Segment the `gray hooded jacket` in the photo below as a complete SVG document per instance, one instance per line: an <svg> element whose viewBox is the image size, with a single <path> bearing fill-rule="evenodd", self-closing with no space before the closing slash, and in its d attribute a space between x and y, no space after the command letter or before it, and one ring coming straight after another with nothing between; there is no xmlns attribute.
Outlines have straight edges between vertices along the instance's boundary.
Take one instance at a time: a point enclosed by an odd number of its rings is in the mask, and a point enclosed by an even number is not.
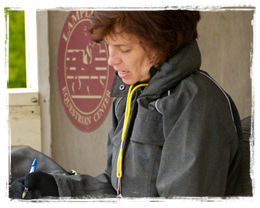
<svg viewBox="0 0 260 208"><path fill-rule="evenodd" d="M138 88L135 92L132 100L131 113L124 145L122 187L122 197L163 197L186 196L225 196L240 195L242 191L240 175L242 152L240 143L242 139L240 119L236 107L231 99L215 82L208 74L200 70L201 61L200 52L196 40L192 40L188 45L184 47L167 62L163 64L160 71L152 67L150 71L151 79L148 86L142 89ZM117 184L117 162L121 138L127 94L129 86L123 83L119 77L115 76L112 92L112 96L115 97L113 104L113 127L109 133L107 147L107 167L104 173L96 177L82 174L72 176L54 175L59 191L60 196L86 196L97 197L116 196Z"/></svg>

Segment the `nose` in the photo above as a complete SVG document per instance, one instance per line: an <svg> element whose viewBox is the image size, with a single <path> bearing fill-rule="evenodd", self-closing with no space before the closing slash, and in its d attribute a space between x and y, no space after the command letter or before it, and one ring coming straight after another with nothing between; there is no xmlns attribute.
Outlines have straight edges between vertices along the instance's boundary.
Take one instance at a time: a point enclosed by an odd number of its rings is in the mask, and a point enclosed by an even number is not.
<svg viewBox="0 0 260 208"><path fill-rule="evenodd" d="M121 62L121 58L120 58L117 50L116 49L116 48L109 46L108 45L109 51L109 56L108 63L110 66L114 66L120 64Z"/></svg>

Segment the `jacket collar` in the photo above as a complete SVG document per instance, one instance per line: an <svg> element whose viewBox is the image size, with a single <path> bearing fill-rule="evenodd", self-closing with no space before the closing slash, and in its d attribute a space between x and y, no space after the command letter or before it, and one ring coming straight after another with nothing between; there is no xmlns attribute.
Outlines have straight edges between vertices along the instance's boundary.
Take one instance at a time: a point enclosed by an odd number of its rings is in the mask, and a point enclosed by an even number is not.
<svg viewBox="0 0 260 208"><path fill-rule="evenodd" d="M180 81L196 71L200 68L201 64L201 55L199 50L198 45L196 40L192 40L190 43L185 46L176 54L161 66L161 70L157 71L155 67L150 68L150 75L151 79L148 85L140 96L145 96L150 95L159 96L164 93L165 93L171 88L175 87ZM129 85L125 84L119 76L118 76L116 72L112 88L111 95L114 97L120 97L127 96L128 88L129 90Z"/></svg>
<svg viewBox="0 0 260 208"><path fill-rule="evenodd" d="M124 83L120 77L119 77L117 72L115 72L115 77L113 83L113 84L111 92L111 96L114 97L124 97L124 96L126 97L130 86ZM152 77L157 73L157 69L155 67L151 67L151 68L149 72L150 72L150 77ZM139 82L134 85L136 85L140 84Z"/></svg>

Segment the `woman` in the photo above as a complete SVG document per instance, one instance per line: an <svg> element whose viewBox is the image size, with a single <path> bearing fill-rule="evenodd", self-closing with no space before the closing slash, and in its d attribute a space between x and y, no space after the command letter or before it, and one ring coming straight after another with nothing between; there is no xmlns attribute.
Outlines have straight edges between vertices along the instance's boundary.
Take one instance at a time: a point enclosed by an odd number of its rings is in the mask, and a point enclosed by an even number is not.
<svg viewBox="0 0 260 208"><path fill-rule="evenodd" d="M97 42L105 41L109 47L109 64L114 67L116 74L111 95L115 97L113 105L113 126L109 134L107 146L107 167L105 173L95 177L84 175L65 176L61 175L51 175L41 172L32 173L13 183L12 188L17 198L21 198L24 184L29 190L26 197L33 198L44 196L76 197L83 196L110 197L114 196L135 197L211 196L227 196L238 195L242 193L239 177L242 156L240 144L241 138L240 119L233 101L215 82L208 74L200 70L201 60L199 49L196 40L198 36L196 27L201 15L196 11L167 10L163 11L97 11L92 14L92 24L89 30L92 34L92 39Z"/></svg>

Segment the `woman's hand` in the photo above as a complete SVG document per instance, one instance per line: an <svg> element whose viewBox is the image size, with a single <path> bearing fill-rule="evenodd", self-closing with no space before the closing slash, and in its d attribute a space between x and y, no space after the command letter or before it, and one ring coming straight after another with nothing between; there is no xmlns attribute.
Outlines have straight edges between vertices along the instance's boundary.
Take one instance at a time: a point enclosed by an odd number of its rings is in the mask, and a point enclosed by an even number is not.
<svg viewBox="0 0 260 208"><path fill-rule="evenodd" d="M57 197L59 196L58 192L58 188L54 178L53 176L47 173L40 171L36 171L28 174L24 177L16 180L12 183L11 188L14 193L14 198L19 199L21 199L25 187L27 187L28 191L25 197L25 199L35 199L48 196Z"/></svg>

